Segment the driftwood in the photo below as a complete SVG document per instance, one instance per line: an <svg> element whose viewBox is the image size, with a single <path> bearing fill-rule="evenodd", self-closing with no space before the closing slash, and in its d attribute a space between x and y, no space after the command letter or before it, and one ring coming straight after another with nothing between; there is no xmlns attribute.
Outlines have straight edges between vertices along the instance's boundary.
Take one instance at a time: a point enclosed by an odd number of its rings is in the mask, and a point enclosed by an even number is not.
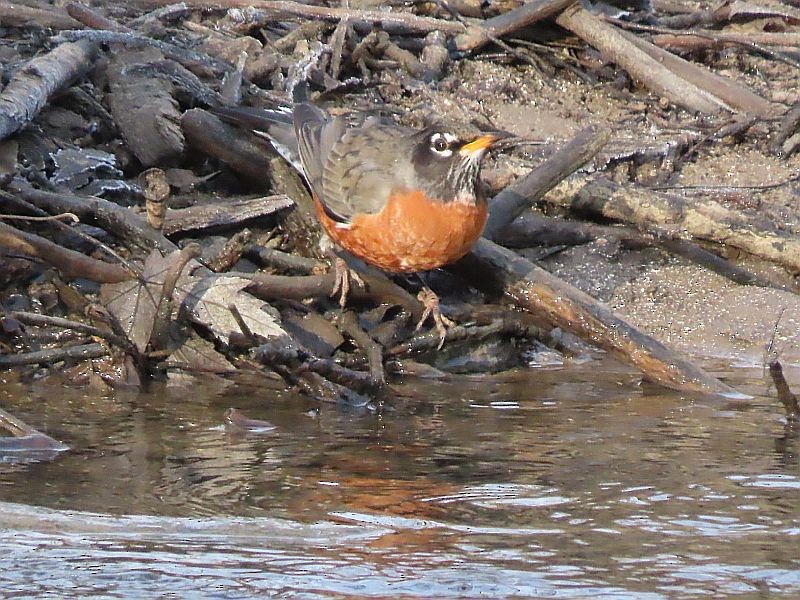
<svg viewBox="0 0 800 600"><path fill-rule="evenodd" d="M571 142L562 148L536 169L495 196L490 202L490 215L484 230L484 237L492 239L505 227L511 223L550 189L596 155L609 140L610 132L596 127L590 127L580 131Z"/></svg>
<svg viewBox="0 0 800 600"><path fill-rule="evenodd" d="M40 112L53 94L63 89L86 72L95 60L97 50L93 43L85 41L74 43L62 44L49 53L31 60L24 68L18 71L0 94L0 141L20 130Z"/></svg>
<svg viewBox="0 0 800 600"><path fill-rule="evenodd" d="M676 231L684 230L690 235L697 238L727 244L787 267L796 272L800 272L800 239L787 232L779 230L766 220L725 208L715 201L707 199L694 199L690 203L677 196L651 191L634 185L620 186L605 178L599 178L585 185L574 198L562 198L556 201L574 210L588 212L608 218L633 223L646 228L659 228Z"/></svg>
<svg viewBox="0 0 800 600"><path fill-rule="evenodd" d="M83 278L103 283L114 283L134 278L135 274L129 272L121 266L97 260L79 252L67 249L40 236L22 231L0 222L0 246L8 250L32 257L52 266L61 272L66 278Z"/></svg>
<svg viewBox="0 0 800 600"><path fill-rule="evenodd" d="M141 247L146 249L157 248L164 252L175 250L176 246L159 232L150 227L142 217L123 207L107 200L95 197L84 197L63 193L55 193L36 189L16 178L7 189L33 205L51 214L72 213L78 216L82 222L96 223L101 227L119 237L122 241L135 247Z"/></svg>
<svg viewBox="0 0 800 600"><path fill-rule="evenodd" d="M469 254L450 268L481 289L495 292L500 291L518 306L544 317L555 327L560 327L577 335L586 341L607 350L620 360L641 369L645 377L668 387L681 390L732 394L733 390L703 371L679 354L670 350L654 339L612 314L606 306L515 253L492 242L486 238L497 234L515 218L517 209L503 211L495 219L485 238L481 239ZM538 198L558 183L554 173L562 173L569 164L574 170L591 158L583 144L566 145L557 156L556 164L563 165L552 170L543 165L531 172L517 190L517 197L502 203L519 207L525 201L522 192ZM584 132L580 135L590 140L595 153L603 147L603 136L593 132L590 136Z"/></svg>
<svg viewBox="0 0 800 600"><path fill-rule="evenodd" d="M468 26L466 32L456 36L455 45L458 50L464 52L473 51L496 39L500 38L539 21L549 18L557 14L572 4L575 0L532 0L515 9L484 21L480 24Z"/></svg>
<svg viewBox="0 0 800 600"><path fill-rule="evenodd" d="M163 233L167 235L216 227L221 227L235 225L253 219L268 216L293 206L292 200L282 195L275 195L258 198L231 200L205 204L200 204L182 209L168 210L163 227Z"/></svg>
<svg viewBox="0 0 800 600"><path fill-rule="evenodd" d="M45 10L40 8L2 1L0 5L0 24L5 27L34 27L58 29L73 29L79 27L80 23L72 18L62 9L52 6Z"/></svg>
<svg viewBox="0 0 800 600"><path fill-rule="evenodd" d="M234 17L251 28L259 27L282 19L293 18L308 20L314 19L335 22L346 19L355 26L361 26L369 29L378 22L384 30L391 33L428 33L432 31L440 31L451 34L461 33L466 29L461 23L434 18L419 16L405 12L371 11L310 5L289 1L249 0L186 0L186 5L204 8L212 6L244 9ZM161 0L138 0L138 3L150 6L162 4Z"/></svg>
<svg viewBox="0 0 800 600"><path fill-rule="evenodd" d="M607 351L617 359L640 369L646 378L667 387L686 392L713 393L741 397L736 391L706 373L680 354L671 350L614 315L605 305L516 254L485 239L481 239L469 255L454 266L457 272L469 277L470 281L489 291L501 291L504 297L520 307L548 319L552 326L562 328Z"/></svg>
<svg viewBox="0 0 800 600"><path fill-rule="evenodd" d="M648 43L601 20L576 4L559 15L556 22L596 48L610 60L618 64L630 73L632 77L654 92L667 98L672 102L693 111L709 113L717 113L725 109L764 113L770 110L769 103L748 90L714 74L710 71L657 48Z"/></svg>
<svg viewBox="0 0 800 600"><path fill-rule="evenodd" d="M223 60L211 56L207 54L158 40L136 33L124 31L92 30L64 30L52 39L57 42L85 40L98 43L125 45L135 49L149 47L156 48L166 57L178 62L198 76L220 77L233 69L232 65Z"/></svg>
<svg viewBox="0 0 800 600"><path fill-rule="evenodd" d="M168 82L131 72L131 67L164 59L160 52L148 49L140 51L122 51L113 59L108 69L110 90L107 99L112 114L128 147L145 167L170 165L177 162L183 154L185 142L180 125L181 116L178 105L172 96L172 86Z"/></svg>
<svg viewBox="0 0 800 600"><path fill-rule="evenodd" d="M630 226L622 227L618 225L599 225L594 223L550 217L530 212L523 215L508 226L502 229L494 239L500 245L511 248L528 248L538 246L570 246L583 244L602 238L619 241L630 248L659 247L670 253L683 257L739 284L779 289L796 292L800 292L800 287L769 276L755 273L711 252L691 241L679 238L644 233Z"/></svg>

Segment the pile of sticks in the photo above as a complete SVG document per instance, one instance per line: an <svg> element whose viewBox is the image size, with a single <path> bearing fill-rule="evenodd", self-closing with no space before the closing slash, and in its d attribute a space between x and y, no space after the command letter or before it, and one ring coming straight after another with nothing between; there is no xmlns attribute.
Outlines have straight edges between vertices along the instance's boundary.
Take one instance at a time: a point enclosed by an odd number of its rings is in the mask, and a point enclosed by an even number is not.
<svg viewBox="0 0 800 600"><path fill-rule="evenodd" d="M302 179L271 145L223 123L206 109L228 104L274 106L287 102L286 90L303 78L327 101L353 92L378 94L385 74L399 71L416 85L431 85L446 77L453 64L497 48L509 59L571 76L578 70L556 45L525 42L534 27L578 39L571 48L590 46L661 101L720 119L721 126L689 148L745 132L757 121L774 123L771 148L787 157L800 145L800 110L768 101L741 84L670 52L736 46L792 64L799 17L791 6L771 16L786 25L781 33L732 34L713 29L743 15L723 6L715 11L658 11L623 21L590 11L572 0L537 0L480 5L466 0L367 10L269 0L189 0L175 4L145 0L97 9L72 1L60 8L1 0L0 26L19 33L20 50L6 65L8 83L0 94L0 283L5 288L0 331L0 368L16 368L30 377L57 373L74 381L126 387L174 373L233 378L245 371L274 386L274 376L321 400L367 402L386 397L387 374L421 372L417 359L434 356L439 335L415 332L411 326L424 310L407 284L370 271L351 293L351 309L339 314L329 298L335 283L318 251L322 234ZM489 339L513 339L520 352L534 338L570 354L569 344L554 341L552 331L565 331L639 369L646 379L682 392L736 393L696 364L625 322L600 303L512 250L547 243L547 235L578 243L611 236L685 256L743 284L798 290L791 277L776 280L744 270L698 244L698 240L731 246L800 273L800 240L776 224L751 218L711 199L690 203L675 194L618 183L600 169L580 171L605 147L612 132L591 125L549 152L545 161L492 198L486 233L466 258L447 268L450 287L467 300L448 309L462 324L448 331L445 344L470 350ZM601 224L555 219L530 210L543 203L568 213L594 216Z"/></svg>

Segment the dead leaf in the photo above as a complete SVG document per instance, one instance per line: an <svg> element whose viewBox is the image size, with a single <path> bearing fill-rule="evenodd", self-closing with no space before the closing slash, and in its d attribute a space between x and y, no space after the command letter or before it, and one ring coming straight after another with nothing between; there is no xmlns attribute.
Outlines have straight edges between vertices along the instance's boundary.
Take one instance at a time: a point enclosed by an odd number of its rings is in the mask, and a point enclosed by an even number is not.
<svg viewBox="0 0 800 600"><path fill-rule="evenodd" d="M229 343L231 332L240 332L240 328L228 308L231 304L235 305L253 334L266 338L287 336L279 323L279 315L267 304L242 290L252 283L248 279L232 276L217 276L219 277L189 278L195 280L190 292L184 303L190 317L193 321L206 327L222 342Z"/></svg>
<svg viewBox="0 0 800 600"><path fill-rule="evenodd" d="M106 284L101 287L101 302L120 323L127 336L139 352L144 352L152 334L165 276L180 258L179 251L175 251L163 257L154 249L145 261L141 280L137 279L114 284Z"/></svg>
<svg viewBox="0 0 800 600"><path fill-rule="evenodd" d="M220 353L216 350L211 342L197 336L193 336L186 339L182 345L165 360L165 367L195 372L212 373L227 373L235 371L235 367Z"/></svg>

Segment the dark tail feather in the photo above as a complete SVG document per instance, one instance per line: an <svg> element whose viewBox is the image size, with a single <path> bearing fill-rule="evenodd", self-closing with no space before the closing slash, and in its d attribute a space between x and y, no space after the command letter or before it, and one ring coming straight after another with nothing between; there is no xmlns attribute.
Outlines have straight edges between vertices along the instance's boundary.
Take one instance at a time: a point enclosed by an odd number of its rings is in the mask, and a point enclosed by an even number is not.
<svg viewBox="0 0 800 600"><path fill-rule="evenodd" d="M268 132L275 124L292 125L292 115L290 111L285 111L277 109L269 109L246 107L217 107L209 110L214 114L227 122L259 131Z"/></svg>
<svg viewBox="0 0 800 600"><path fill-rule="evenodd" d="M212 113L231 124L250 131L259 137L267 139L279 154L291 164L298 172L303 173L303 169L298 148L298 144L293 125L293 119L291 110L267 109L244 107L220 107L209 109Z"/></svg>

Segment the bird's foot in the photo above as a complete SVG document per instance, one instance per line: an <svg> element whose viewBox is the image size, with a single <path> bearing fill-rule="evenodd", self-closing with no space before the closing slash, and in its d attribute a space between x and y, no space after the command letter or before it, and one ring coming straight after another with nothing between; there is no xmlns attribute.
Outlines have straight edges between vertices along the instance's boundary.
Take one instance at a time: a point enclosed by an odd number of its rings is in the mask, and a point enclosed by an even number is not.
<svg viewBox="0 0 800 600"><path fill-rule="evenodd" d="M364 281L358 273L348 267L345 261L341 258L337 257L334 261L333 267L335 275L334 285L329 297L333 298L339 295L339 304L342 309L345 307L350 290L353 283L363 288L365 287Z"/></svg>
<svg viewBox="0 0 800 600"><path fill-rule="evenodd" d="M424 307L424 311L420 319L415 328L415 331L419 331L429 316L434 319L434 326L440 337L440 341L437 349L441 349L445 340L447 329L457 326L455 322L442 314L440 308L440 301L438 296L431 290L427 287L423 287L417 297Z"/></svg>

